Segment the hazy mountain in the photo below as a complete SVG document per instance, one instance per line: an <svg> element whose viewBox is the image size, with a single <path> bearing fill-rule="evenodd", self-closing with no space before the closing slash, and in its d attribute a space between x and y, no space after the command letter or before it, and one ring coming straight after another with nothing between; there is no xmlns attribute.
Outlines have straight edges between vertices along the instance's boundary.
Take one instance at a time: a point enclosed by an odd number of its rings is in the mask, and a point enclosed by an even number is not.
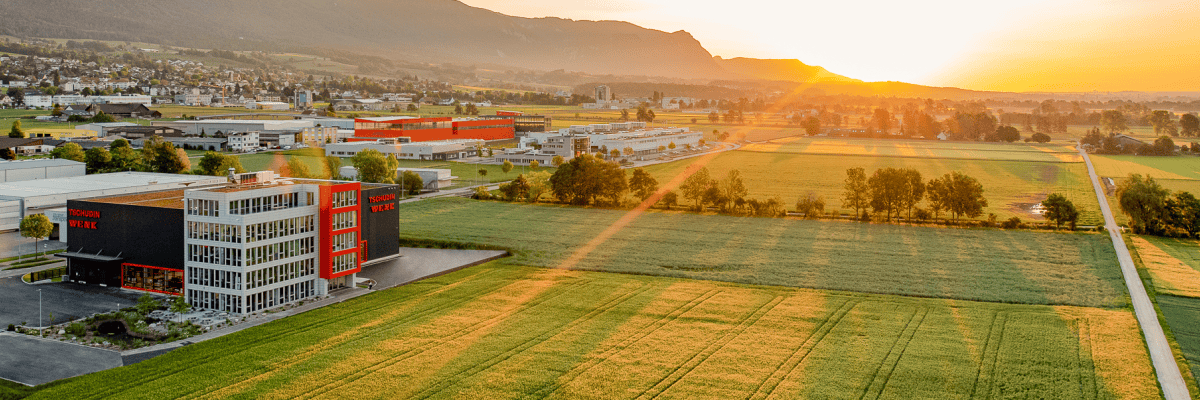
<svg viewBox="0 0 1200 400"><path fill-rule="evenodd" d="M0 9L5 10L5 22L0 25L0 33L20 36L140 41L199 47L214 47L237 50L246 42L273 44L281 49L303 47L335 48L388 57L403 57L417 61L506 66L548 71L562 69L598 74L637 75L711 79L732 77L714 62L710 53L686 31L667 33L617 21L577 21L555 18L519 18L469 6L454 0L96 0L0 0Z"/></svg>
<svg viewBox="0 0 1200 400"><path fill-rule="evenodd" d="M769 80L796 82L861 82L861 81L832 73L822 67L808 65L798 60L792 59L771 59L737 58L725 59L717 56L713 59L721 68L732 73L751 78Z"/></svg>

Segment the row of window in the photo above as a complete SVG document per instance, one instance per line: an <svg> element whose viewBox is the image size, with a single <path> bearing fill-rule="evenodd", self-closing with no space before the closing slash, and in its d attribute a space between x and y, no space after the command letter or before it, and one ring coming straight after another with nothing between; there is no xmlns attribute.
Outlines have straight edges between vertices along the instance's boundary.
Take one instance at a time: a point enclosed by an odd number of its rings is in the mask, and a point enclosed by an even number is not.
<svg viewBox="0 0 1200 400"><path fill-rule="evenodd" d="M357 191L345 191L339 192L332 193L332 207L337 208L356 205L358 200Z"/></svg>
<svg viewBox="0 0 1200 400"><path fill-rule="evenodd" d="M311 192L306 192L303 203L299 192L289 193L231 201L229 203L229 213L237 215L245 215L297 207L311 205L313 200Z"/></svg>
<svg viewBox="0 0 1200 400"><path fill-rule="evenodd" d="M217 246L213 246L189 244L187 259L188 261L229 266L240 266L242 259L242 250Z"/></svg>
<svg viewBox="0 0 1200 400"><path fill-rule="evenodd" d="M248 313L270 308L296 301L313 296L315 293L315 280L308 280L304 281L282 287L253 294L247 296L247 307L245 311Z"/></svg>
<svg viewBox="0 0 1200 400"><path fill-rule="evenodd" d="M195 308L204 309L217 310L230 313L241 313L242 303L242 296L217 293L188 289L187 292L187 300L189 304Z"/></svg>
<svg viewBox="0 0 1200 400"><path fill-rule="evenodd" d="M216 200L186 199L187 211L189 215L194 215L215 217L219 217L219 204Z"/></svg>
<svg viewBox="0 0 1200 400"><path fill-rule="evenodd" d="M238 290L242 290L242 274L238 272L225 271L206 268L192 267L186 267L187 273L187 283L190 285L198 285L214 287L226 289Z"/></svg>
<svg viewBox="0 0 1200 400"><path fill-rule="evenodd" d="M350 232L333 236L332 250L335 252L357 247L357 232Z"/></svg>
<svg viewBox="0 0 1200 400"><path fill-rule="evenodd" d="M400 123L362 122L355 122L355 129L370 130L407 130L430 129L444 129L452 127L452 123L448 121L443 121L439 122Z"/></svg>
<svg viewBox="0 0 1200 400"><path fill-rule="evenodd" d="M261 240L267 240L285 236L307 233L315 230L315 220L313 216L305 216L249 225L246 226L246 234L248 243Z"/></svg>
<svg viewBox="0 0 1200 400"><path fill-rule="evenodd" d="M241 243L241 230L239 226L235 225L212 223L189 221L187 224L189 238L194 239L234 243Z"/></svg>
<svg viewBox="0 0 1200 400"><path fill-rule="evenodd" d="M314 253L316 249L315 244L315 238L308 237L289 241L261 246L246 250L246 266L255 265L307 254Z"/></svg>
<svg viewBox="0 0 1200 400"><path fill-rule="evenodd" d="M358 254L355 252L333 257L332 264L332 271L334 274L350 270L357 268L357 260Z"/></svg>
<svg viewBox="0 0 1200 400"><path fill-rule="evenodd" d="M247 289L251 289L272 284L315 274L315 258L307 259L253 271L247 273Z"/></svg>
<svg viewBox="0 0 1200 400"><path fill-rule="evenodd" d="M338 230L350 228L357 226L357 211L348 211L350 212L337 213L332 216L332 230Z"/></svg>

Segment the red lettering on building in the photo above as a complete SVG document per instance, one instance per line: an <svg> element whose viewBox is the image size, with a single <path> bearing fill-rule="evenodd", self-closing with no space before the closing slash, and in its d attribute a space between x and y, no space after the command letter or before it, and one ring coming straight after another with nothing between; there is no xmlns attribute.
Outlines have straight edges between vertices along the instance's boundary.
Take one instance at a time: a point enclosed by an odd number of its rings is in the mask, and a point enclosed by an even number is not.
<svg viewBox="0 0 1200 400"><path fill-rule="evenodd" d="M102 217L99 211L86 210L74 209L69 209L69 215L75 217L96 218L98 219Z"/></svg>
<svg viewBox="0 0 1200 400"><path fill-rule="evenodd" d="M68 220L68 226L74 228L81 228L85 229L98 230L97 222L93 221Z"/></svg>
<svg viewBox="0 0 1200 400"><path fill-rule="evenodd" d="M389 194L385 195L369 197L369 202L372 203L386 201L393 200L397 197L396 196L395 194Z"/></svg>
<svg viewBox="0 0 1200 400"><path fill-rule="evenodd" d="M395 210L395 204L393 203L388 203L390 204L385 204L374 206L371 207L371 212L373 213L383 211L391 210Z"/></svg>

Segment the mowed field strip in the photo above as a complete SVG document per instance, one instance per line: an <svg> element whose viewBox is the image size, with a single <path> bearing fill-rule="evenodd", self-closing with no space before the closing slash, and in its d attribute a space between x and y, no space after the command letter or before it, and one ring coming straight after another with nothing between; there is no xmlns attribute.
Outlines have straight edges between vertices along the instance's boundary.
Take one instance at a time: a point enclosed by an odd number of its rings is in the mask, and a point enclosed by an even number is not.
<svg viewBox="0 0 1200 400"><path fill-rule="evenodd" d="M1001 398L1138 399L1159 396L1134 318L1128 311L1073 307L1030 306L831 292L658 277L523 267L490 263L411 285L380 292L184 348L145 362L69 380L36 393L32 398L261 398L266 399L355 398L713 398Z"/></svg>
<svg viewBox="0 0 1200 400"><path fill-rule="evenodd" d="M954 142L914 140L836 138L812 138L790 137L771 141L764 143L753 143L742 147L744 151L845 155L968 159L1022 161L1061 162L1082 162L1082 159L1072 147L1060 144L1015 144L993 143Z"/></svg>
<svg viewBox="0 0 1200 400"><path fill-rule="evenodd" d="M1200 308L1200 246L1200 240L1131 235L1129 239L1137 253L1157 293L1155 299L1161 311L1162 316L1179 346L1180 355L1186 360L1190 371L1183 371L1185 379L1190 379L1200 385L1200 350ZM1196 386L1192 386L1192 393L1195 393Z"/></svg>
<svg viewBox="0 0 1200 400"><path fill-rule="evenodd" d="M651 212L640 216L576 263L577 269L656 275L758 284L1011 303L1119 307L1128 304L1112 244L1105 235L1081 233L1051 233L1014 230L937 228L842 222L739 217L671 212ZM401 215L400 238L415 241L430 240L491 245L512 249L518 256L502 262L554 268L623 215L627 211L489 202L455 199L434 199L406 205Z"/></svg>
<svg viewBox="0 0 1200 400"><path fill-rule="evenodd" d="M980 218L986 218L988 213L994 213L1002 220L1015 216L1027 221L1043 219L1030 213L1030 206L1040 202L1052 193L1061 193L1074 203L1080 212L1079 225L1101 224L1102 219L1096 198L1089 183L1085 165L1078 162L1017 161L1000 159L930 158L890 155L899 151L897 146L879 146L888 150L875 149L880 155L846 153L842 155L796 152L787 151L788 143L773 151L738 150L721 153L705 165L715 178L722 178L732 169L739 170L748 188L749 197L763 199L778 196L789 206L798 198L811 192L826 198L826 210L840 210L845 213L853 212L842 207L841 200L847 168L863 167L870 176L874 170L889 167L917 169L926 181L953 171L959 171L975 178L983 185L989 204ZM680 160L644 167L660 182L666 182L684 171L694 160ZM1009 151L934 149L924 148L922 152L930 151L990 155L1005 154ZM1022 152L1032 158L1063 156L1064 153L1048 153L1036 150ZM681 196L680 202L686 204L691 202ZM923 201L919 207L929 207ZM994 145L1003 148L1010 145Z"/></svg>

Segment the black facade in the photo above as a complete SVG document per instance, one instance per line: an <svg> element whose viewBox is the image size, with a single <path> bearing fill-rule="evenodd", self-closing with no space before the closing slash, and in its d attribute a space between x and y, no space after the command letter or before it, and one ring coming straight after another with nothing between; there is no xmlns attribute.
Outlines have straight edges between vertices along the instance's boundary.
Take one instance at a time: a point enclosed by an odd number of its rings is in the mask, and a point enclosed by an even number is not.
<svg viewBox="0 0 1200 400"><path fill-rule="evenodd" d="M123 264L182 270L184 261L184 215L181 209L142 206L74 200L68 200L67 207L68 251L58 255L68 259L69 281L112 286L122 286L121 273Z"/></svg>
<svg viewBox="0 0 1200 400"><path fill-rule="evenodd" d="M391 256L399 253L399 243L398 239L399 225L399 214L397 207L400 188L394 185L368 188L365 184L361 191L361 239L366 241L366 257L361 261L366 262L380 258Z"/></svg>

